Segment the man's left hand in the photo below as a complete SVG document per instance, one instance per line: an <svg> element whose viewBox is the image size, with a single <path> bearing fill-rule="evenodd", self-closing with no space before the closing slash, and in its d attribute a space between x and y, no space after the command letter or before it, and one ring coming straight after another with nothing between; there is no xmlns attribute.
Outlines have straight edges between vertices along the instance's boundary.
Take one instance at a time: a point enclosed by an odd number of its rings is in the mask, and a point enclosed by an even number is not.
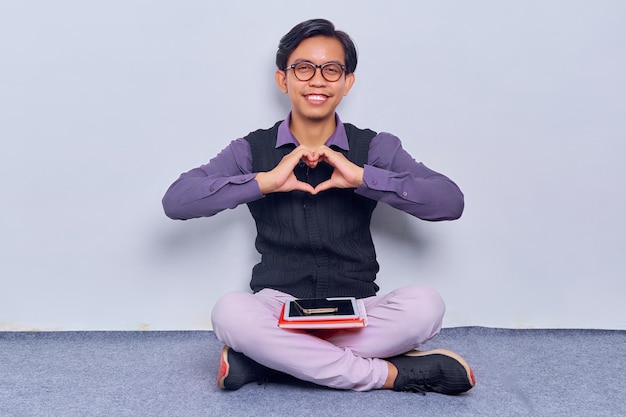
<svg viewBox="0 0 626 417"><path fill-rule="evenodd" d="M356 165L350 161L341 153L333 150L326 146L322 146L307 156L304 160L307 165L311 168L315 168L320 161L324 161L333 167L334 169L330 179L321 183L315 187L313 195L322 191L333 188L357 188L364 182L363 177L364 169Z"/></svg>

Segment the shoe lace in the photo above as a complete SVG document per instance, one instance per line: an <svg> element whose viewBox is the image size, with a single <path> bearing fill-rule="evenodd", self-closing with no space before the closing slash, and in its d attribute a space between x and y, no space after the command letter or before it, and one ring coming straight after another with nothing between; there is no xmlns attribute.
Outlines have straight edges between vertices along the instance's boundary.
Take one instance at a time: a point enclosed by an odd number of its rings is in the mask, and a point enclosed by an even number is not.
<svg viewBox="0 0 626 417"><path fill-rule="evenodd" d="M277 371L273 371L275 370L268 369L267 371L262 373L262 374L258 380L257 383L259 386L263 385L265 389L274 377L281 374Z"/></svg>
<svg viewBox="0 0 626 417"><path fill-rule="evenodd" d="M421 395L426 395L427 391L432 391L432 387L428 384L426 375L420 371L416 371L411 369L408 373L409 378L407 378L410 382L405 383L402 388L403 391L413 392L417 393Z"/></svg>

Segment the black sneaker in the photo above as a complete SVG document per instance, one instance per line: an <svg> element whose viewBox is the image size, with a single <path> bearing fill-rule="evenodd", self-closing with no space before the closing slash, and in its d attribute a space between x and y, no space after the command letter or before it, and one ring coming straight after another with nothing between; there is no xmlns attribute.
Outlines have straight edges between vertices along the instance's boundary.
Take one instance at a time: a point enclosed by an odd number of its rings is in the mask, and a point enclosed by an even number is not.
<svg viewBox="0 0 626 417"><path fill-rule="evenodd" d="M227 346L222 347L217 380L217 384L219 388L227 390L237 390L242 386L250 382L258 381L266 377L269 372L269 368L264 367L241 353L235 351Z"/></svg>
<svg viewBox="0 0 626 417"><path fill-rule="evenodd" d="M473 372L469 365L462 357L451 351L442 349L427 351L412 351L405 354L386 359L398 369L398 375L394 383L393 389L397 391L409 391L422 393L433 392L451 395L459 394L467 391L474 387L475 381Z"/></svg>

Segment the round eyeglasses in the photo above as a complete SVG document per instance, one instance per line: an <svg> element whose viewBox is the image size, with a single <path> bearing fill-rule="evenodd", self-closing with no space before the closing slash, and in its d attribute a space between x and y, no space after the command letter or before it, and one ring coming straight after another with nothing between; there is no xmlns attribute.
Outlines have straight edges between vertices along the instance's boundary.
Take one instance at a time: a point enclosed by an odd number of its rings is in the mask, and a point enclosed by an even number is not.
<svg viewBox="0 0 626 417"><path fill-rule="evenodd" d="M297 62L285 68L285 71L292 69L296 78L301 81L308 81L313 78L316 72L317 68L320 68L322 76L326 81L333 82L338 81L341 77L346 69L345 66L337 63L331 62L320 65L316 65L309 62Z"/></svg>

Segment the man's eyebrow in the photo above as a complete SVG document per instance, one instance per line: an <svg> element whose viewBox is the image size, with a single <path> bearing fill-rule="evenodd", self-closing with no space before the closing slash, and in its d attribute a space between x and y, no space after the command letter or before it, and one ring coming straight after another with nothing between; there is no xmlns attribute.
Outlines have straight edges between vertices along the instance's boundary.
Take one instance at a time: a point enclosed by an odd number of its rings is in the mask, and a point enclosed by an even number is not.
<svg viewBox="0 0 626 417"><path fill-rule="evenodd" d="M314 64L314 62L308 59L294 59L293 63L301 63L305 62ZM342 61L336 60L332 60L324 62L321 64L318 65L322 65L330 63L342 65L346 65L341 62Z"/></svg>

